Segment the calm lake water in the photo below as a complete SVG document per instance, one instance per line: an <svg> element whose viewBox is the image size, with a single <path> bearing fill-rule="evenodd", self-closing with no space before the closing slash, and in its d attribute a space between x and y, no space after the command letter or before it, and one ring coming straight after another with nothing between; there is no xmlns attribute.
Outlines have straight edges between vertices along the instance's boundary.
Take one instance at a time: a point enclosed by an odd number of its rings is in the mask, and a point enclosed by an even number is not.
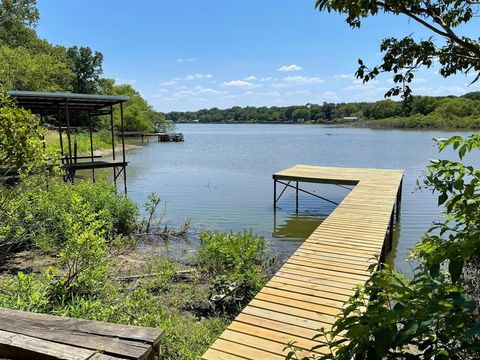
<svg viewBox="0 0 480 360"><path fill-rule="evenodd" d="M191 218L193 234L203 229L216 229L235 232L247 229L264 236L270 241L272 249L282 259L294 252L301 243L332 210L334 205L305 194L300 194L300 213L295 215L295 192L287 190L279 203L279 207L275 216L272 207L272 194L273 190L272 173L299 164L350 167L371 167L403 169L405 173L401 220L397 225L394 248L389 259L397 268L408 271L410 266L405 261L409 250L420 238L432 222L439 215L436 200L431 193L416 191L416 180L420 178L430 159L440 157L431 138L452 136L454 132L432 131L381 130L330 127L314 125L212 125L190 124L178 126L178 130L185 134L185 143L158 143L154 141L128 152L128 190L133 199L140 204L145 202L148 194L154 192L162 199L161 212L165 211L163 222L176 227L186 218ZM303 184L304 188L338 203L349 191L334 185ZM191 245L181 245L185 251L192 251L198 243L194 235ZM442 153L441 158L450 158L452 153ZM472 163L480 164L478 156Z"/></svg>

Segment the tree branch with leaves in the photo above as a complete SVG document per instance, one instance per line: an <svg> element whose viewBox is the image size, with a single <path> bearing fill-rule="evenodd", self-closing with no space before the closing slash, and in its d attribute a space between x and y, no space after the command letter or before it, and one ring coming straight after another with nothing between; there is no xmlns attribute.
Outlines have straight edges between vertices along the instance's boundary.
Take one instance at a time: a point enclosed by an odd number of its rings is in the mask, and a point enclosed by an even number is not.
<svg viewBox="0 0 480 360"><path fill-rule="evenodd" d="M440 66L439 74L446 78L455 74L474 75L471 84L480 80L480 38L472 38L461 34L461 26L477 18L480 8L480 2L451 0L440 1L420 0L405 1L387 0L383 1L367 0L316 0L316 8L321 11L336 12L347 15L346 22L353 28L360 28L364 19L381 14L405 15L440 38L431 37L426 40L415 40L411 35L399 39L394 37L383 39L380 46L383 56L382 62L375 66L369 67L360 59L356 76L366 82L375 79L379 74L393 72L393 79L395 86L388 90L385 97L400 95L405 98L409 97L412 92L410 85L415 76L415 72L421 68L431 68L436 61Z"/></svg>

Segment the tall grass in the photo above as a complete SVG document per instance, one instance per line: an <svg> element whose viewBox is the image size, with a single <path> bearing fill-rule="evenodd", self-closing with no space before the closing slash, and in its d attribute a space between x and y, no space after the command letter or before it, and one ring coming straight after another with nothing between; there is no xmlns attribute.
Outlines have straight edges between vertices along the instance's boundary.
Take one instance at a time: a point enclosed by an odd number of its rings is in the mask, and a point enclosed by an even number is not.
<svg viewBox="0 0 480 360"><path fill-rule="evenodd" d="M71 139L72 153L75 141L77 145L77 155L90 155L90 137L89 133L85 131L72 133L70 137ZM107 129L92 133L93 145L93 150L100 150L111 149L112 141L111 134ZM60 151L60 146L59 131L50 130L46 132L45 141L47 150ZM63 146L64 152L68 152L68 139L66 133L63 133L62 137L63 141ZM118 138L115 139L116 143L120 143Z"/></svg>

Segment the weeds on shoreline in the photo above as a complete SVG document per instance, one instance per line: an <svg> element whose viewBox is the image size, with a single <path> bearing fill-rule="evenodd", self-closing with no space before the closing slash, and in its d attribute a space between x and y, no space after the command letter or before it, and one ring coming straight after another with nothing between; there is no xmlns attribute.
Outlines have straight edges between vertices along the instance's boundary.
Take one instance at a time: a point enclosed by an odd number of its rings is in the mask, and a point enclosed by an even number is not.
<svg viewBox="0 0 480 360"><path fill-rule="evenodd" d="M118 276L126 269L120 268L119 257L122 252L134 252L146 235L157 240L157 224L151 215L148 233L145 221L139 220L138 209L129 199L116 194L113 186L105 183L82 183L72 186L60 183L51 183L49 191L38 189L17 199L19 205L10 214L16 222L0 232L4 237L15 229L27 247L36 248L38 252L47 251L55 262L39 273L19 272L6 268L13 275L2 274L0 281L0 307L117 323L160 328L165 330L162 346L162 359L198 359L227 326L229 322L267 281L270 272L266 240L247 232L237 234L214 232L200 234L202 242L191 266L182 265L166 257L143 254L133 276ZM185 235L189 227L188 221L182 228L169 230L169 236L175 232ZM160 200L152 197L154 212Z"/></svg>

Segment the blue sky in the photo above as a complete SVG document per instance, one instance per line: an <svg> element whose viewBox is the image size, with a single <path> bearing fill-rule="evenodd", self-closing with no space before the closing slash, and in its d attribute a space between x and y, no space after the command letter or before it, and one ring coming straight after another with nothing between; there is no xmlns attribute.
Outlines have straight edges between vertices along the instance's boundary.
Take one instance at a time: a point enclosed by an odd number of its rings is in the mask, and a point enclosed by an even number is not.
<svg viewBox="0 0 480 360"><path fill-rule="evenodd" d="M371 84L364 84L353 78L359 57L372 66L380 59L378 45L382 38L412 34L420 38L427 38L430 34L404 17L382 16L368 20L360 30L351 30L340 15L317 12L314 8L314 0L70 0L38 0L41 19L37 30L40 36L55 44L88 46L104 53L104 76L114 78L119 82L132 84L159 111L183 111L214 107L224 108L234 106L282 106L312 103L380 100L392 83L386 76ZM469 91L480 90L480 85L467 86L470 79L461 75L445 80L436 73L438 69L432 68L419 73L413 87L415 94L430 95L460 95ZM475 33L473 24L464 31Z"/></svg>

